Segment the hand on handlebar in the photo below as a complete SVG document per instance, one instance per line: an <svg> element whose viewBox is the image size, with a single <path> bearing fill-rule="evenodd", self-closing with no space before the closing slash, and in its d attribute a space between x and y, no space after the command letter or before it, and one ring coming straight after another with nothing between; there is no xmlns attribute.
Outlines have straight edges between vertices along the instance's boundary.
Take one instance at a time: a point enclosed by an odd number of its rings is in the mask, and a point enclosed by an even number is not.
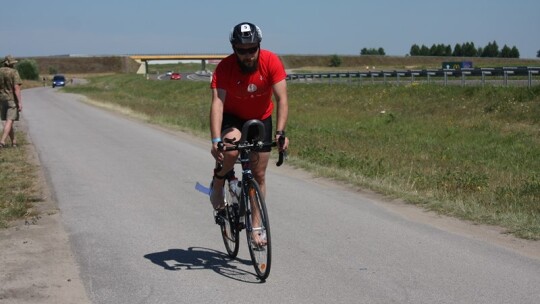
<svg viewBox="0 0 540 304"><path fill-rule="evenodd" d="M287 157L287 150L289 142L288 138L282 135L276 135L276 141L267 143L257 140L250 142L247 141L243 142L234 142L234 138L229 144L229 140L225 140L225 142L217 142L213 144L211 152L215 159L219 162L223 160L225 151L244 150L257 151L265 147L277 146L279 150L279 159L276 165L280 166Z"/></svg>
<svg viewBox="0 0 540 304"><path fill-rule="evenodd" d="M276 135L275 140L278 144L279 151L282 152L288 150L289 140L286 136L281 135Z"/></svg>
<svg viewBox="0 0 540 304"><path fill-rule="evenodd" d="M215 160L220 163L223 162L224 158L223 149L222 150L223 142L212 143L211 153Z"/></svg>

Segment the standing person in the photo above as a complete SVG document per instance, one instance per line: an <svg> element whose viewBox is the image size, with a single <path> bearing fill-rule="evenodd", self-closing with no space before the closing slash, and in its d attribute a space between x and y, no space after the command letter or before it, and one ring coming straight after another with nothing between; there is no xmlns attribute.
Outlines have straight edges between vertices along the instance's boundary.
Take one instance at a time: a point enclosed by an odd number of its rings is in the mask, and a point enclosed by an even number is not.
<svg viewBox="0 0 540 304"><path fill-rule="evenodd" d="M224 197L223 190L226 174L233 169L239 154L237 150L224 152L218 150L218 143L241 139L241 127L247 121L253 119L261 120L265 126L266 142L272 142L272 115L274 107L272 96L274 97L277 108L275 140L277 141L281 136L285 137L284 145L280 147L280 151L287 150L289 142L285 135L285 129L288 117L288 103L286 81L286 72L278 56L271 52L260 48L262 37L261 29L252 23L245 22L237 25L232 29L229 38L233 50L232 54L220 62L213 74L211 83L212 97L210 116L210 126L212 146L211 153L217 162L222 164L221 168L214 171L210 192L210 200L215 210L221 210L224 206ZM270 156L270 147L261 152L252 154L251 167L253 175L259 185L264 196L266 192L265 174Z"/></svg>
<svg viewBox="0 0 540 304"><path fill-rule="evenodd" d="M4 121L4 127L0 142L0 149L5 146L7 137L9 136L11 140L11 144L14 148L17 145L15 137L14 126L14 122L19 120L19 114L22 110L21 87L22 83L18 71L13 67L18 61L14 59L11 55L7 55L2 62L2 67L0 67L0 98L1 120Z"/></svg>

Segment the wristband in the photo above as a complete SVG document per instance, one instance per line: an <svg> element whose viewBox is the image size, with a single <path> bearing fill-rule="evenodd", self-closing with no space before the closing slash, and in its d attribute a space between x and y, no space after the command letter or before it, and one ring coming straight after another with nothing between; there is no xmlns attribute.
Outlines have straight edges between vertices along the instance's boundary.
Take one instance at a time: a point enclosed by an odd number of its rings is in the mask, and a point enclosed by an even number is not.
<svg viewBox="0 0 540 304"><path fill-rule="evenodd" d="M217 138L212 138L212 143L217 143L222 141L223 140L219 137Z"/></svg>
<svg viewBox="0 0 540 304"><path fill-rule="evenodd" d="M285 136L285 131L276 131L276 135Z"/></svg>

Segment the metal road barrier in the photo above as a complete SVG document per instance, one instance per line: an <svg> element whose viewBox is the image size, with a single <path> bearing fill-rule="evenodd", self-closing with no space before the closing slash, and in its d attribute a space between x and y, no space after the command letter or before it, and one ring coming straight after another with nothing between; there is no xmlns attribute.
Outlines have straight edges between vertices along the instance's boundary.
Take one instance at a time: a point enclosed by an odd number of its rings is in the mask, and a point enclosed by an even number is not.
<svg viewBox="0 0 540 304"><path fill-rule="evenodd" d="M398 85L402 82L416 83L420 82L431 83L436 83L446 85L452 84L467 85L483 85L490 84L507 86L510 85L526 85L530 87L536 84L540 84L540 67L500 67L496 68L473 68L451 69L425 70L401 70L387 71L345 72L313 73L298 73L288 74L286 80L293 82L303 82L307 83L311 82L348 83L355 83L359 84L368 83L374 84L379 83L394 83Z"/></svg>

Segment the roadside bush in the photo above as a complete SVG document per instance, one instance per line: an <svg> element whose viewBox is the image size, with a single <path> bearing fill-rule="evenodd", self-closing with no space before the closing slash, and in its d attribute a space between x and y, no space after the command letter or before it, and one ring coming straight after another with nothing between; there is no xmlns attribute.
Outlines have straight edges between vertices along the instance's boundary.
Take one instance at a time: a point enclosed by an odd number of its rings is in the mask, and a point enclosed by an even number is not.
<svg viewBox="0 0 540 304"><path fill-rule="evenodd" d="M25 80L38 80L39 78L39 69L37 64L34 60L24 59L25 60L21 60L16 66L16 70L17 69L21 78Z"/></svg>
<svg viewBox="0 0 540 304"><path fill-rule="evenodd" d="M330 62L330 66L333 67L338 67L340 66L342 62L341 58L337 55L333 55L331 58Z"/></svg>

